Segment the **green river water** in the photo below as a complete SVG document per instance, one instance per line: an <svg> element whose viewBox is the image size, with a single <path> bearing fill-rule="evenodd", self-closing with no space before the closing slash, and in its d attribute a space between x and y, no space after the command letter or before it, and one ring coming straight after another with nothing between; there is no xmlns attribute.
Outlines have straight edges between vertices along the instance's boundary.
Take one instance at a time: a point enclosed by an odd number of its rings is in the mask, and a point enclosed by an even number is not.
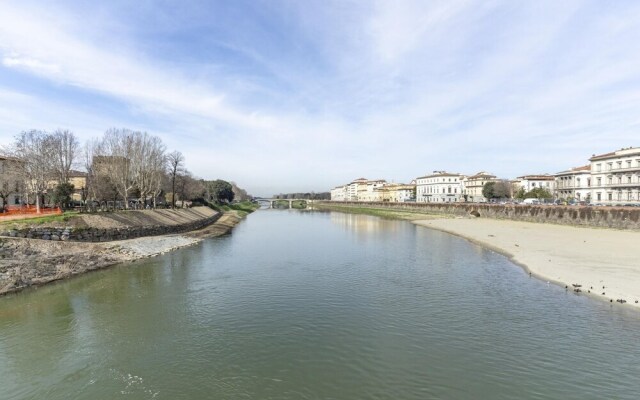
<svg viewBox="0 0 640 400"><path fill-rule="evenodd" d="M248 217L229 235L146 261L111 268L55 284L0 298L0 399L553 399L636 399L640 397L640 317L637 312L598 302L531 278L505 257L453 236L400 221L340 213L261 209Z"/></svg>

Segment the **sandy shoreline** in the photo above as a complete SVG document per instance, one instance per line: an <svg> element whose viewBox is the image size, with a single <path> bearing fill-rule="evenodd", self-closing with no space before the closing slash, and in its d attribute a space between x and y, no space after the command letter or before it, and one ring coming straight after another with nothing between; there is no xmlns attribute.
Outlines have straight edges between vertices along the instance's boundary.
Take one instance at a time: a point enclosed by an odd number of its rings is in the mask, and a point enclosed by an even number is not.
<svg viewBox="0 0 640 400"><path fill-rule="evenodd" d="M622 299L626 300L625 306L640 307L640 257L637 246L640 241L640 232L534 223L506 220L454 218L452 219L418 220L412 222L418 225L447 232L464 238L504 254L539 278L566 286L573 291L573 283L582 285L580 295L586 294L620 306L615 300Z"/></svg>

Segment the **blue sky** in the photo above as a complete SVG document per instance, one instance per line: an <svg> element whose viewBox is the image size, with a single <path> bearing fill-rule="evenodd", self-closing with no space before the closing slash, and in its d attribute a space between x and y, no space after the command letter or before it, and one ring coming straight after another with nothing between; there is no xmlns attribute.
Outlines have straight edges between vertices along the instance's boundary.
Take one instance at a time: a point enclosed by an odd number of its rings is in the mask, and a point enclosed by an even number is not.
<svg viewBox="0 0 640 400"><path fill-rule="evenodd" d="M5 0L0 3L0 143L7 145L20 130L68 128L83 140L99 136L110 127L126 127L160 135L170 149L184 152L188 168L201 177L233 180L256 196L291 191L323 191L361 176L404 182L438 169L470 174L483 170L508 178L531 173L553 173L586 163L591 155L640 144L640 2L634 1L273 1L110 1L106 2Z"/></svg>

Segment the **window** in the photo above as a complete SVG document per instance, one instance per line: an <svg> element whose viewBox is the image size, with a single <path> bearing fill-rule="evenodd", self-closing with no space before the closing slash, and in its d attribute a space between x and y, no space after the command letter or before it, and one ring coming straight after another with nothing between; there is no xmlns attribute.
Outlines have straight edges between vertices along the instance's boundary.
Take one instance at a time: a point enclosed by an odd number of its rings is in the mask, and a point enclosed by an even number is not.
<svg viewBox="0 0 640 400"><path fill-rule="evenodd" d="M610 171L612 168L612 163L607 163L606 167L606 171Z"/></svg>
<svg viewBox="0 0 640 400"><path fill-rule="evenodd" d="M627 168L631 168L632 166L632 162L631 160L627 160Z"/></svg>
<svg viewBox="0 0 640 400"><path fill-rule="evenodd" d="M601 201L601 194L599 191L597 194L597 200L600 201Z"/></svg>
<svg viewBox="0 0 640 400"><path fill-rule="evenodd" d="M630 201L632 200L632 192L630 191L628 191L627 196L627 200Z"/></svg>
<svg viewBox="0 0 640 400"><path fill-rule="evenodd" d="M612 201L612 193L608 193L608 200L611 201Z"/></svg>
<svg viewBox="0 0 640 400"><path fill-rule="evenodd" d="M607 184L611 185L612 183L612 177L608 177L607 180Z"/></svg>
<svg viewBox="0 0 640 400"><path fill-rule="evenodd" d="M598 177L597 180L597 186L601 186L601 177Z"/></svg>
<svg viewBox="0 0 640 400"><path fill-rule="evenodd" d="M627 183L632 183L632 178L631 176L627 176Z"/></svg>
<svg viewBox="0 0 640 400"><path fill-rule="evenodd" d="M601 164L596 164L596 170L597 172L601 172ZM640 159L639 161L639 166L640 164Z"/></svg>
<svg viewBox="0 0 640 400"><path fill-rule="evenodd" d="M617 168L620 169L622 168L622 161L618 161L617 164Z"/></svg>

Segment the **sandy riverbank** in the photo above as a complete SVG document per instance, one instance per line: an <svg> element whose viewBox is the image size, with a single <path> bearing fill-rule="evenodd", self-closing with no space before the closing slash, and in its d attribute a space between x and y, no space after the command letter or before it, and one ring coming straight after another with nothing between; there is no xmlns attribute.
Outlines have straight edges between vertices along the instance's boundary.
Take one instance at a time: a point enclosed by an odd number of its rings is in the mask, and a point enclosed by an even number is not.
<svg viewBox="0 0 640 400"><path fill-rule="evenodd" d="M582 284L580 295L586 294L619 305L615 300L622 299L627 301L626 305L640 308L640 259L637 246L640 241L640 232L543 224L504 220L455 218L451 219L427 220L412 221L418 225L440 230L460 236L511 257L513 261L523 266L535 276L541 279L568 286L568 290L574 290L572 284Z"/></svg>
<svg viewBox="0 0 640 400"><path fill-rule="evenodd" d="M228 233L241 219L233 212L227 212L212 225L199 230L181 234L164 235L101 243L67 242L17 238L0 238L0 295L19 291L31 286L37 286L117 264L155 256L198 243L207 237L219 236Z"/></svg>

